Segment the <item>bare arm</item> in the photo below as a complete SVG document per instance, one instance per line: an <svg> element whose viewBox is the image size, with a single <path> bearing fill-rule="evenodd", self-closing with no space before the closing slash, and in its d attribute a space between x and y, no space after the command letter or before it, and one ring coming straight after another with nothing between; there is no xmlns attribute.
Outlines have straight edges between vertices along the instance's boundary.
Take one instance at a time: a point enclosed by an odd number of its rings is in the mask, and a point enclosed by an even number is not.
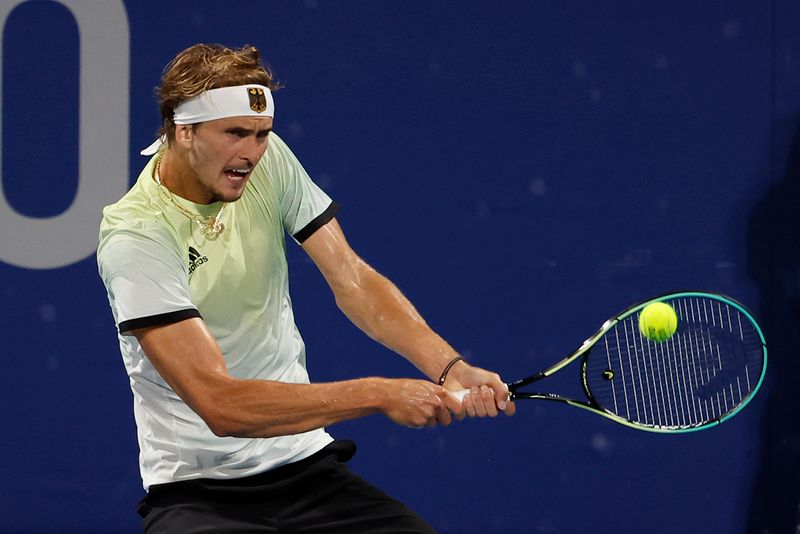
<svg viewBox="0 0 800 534"><path fill-rule="evenodd" d="M372 268L351 249L336 219L332 219L304 242L303 247L318 267L332 290L338 306L351 321L369 336L407 359L432 380L437 380L448 363L458 356L457 352L442 338L430 328L411 303L393 283ZM497 415L497 407L511 415L514 411L513 403L507 403L508 389L497 374L459 362L452 367L444 384L451 390L473 388L464 405L469 415Z"/></svg>
<svg viewBox="0 0 800 534"><path fill-rule="evenodd" d="M218 436L267 437L300 433L342 421L380 412L399 424L414 427L431 426L437 423L448 424L451 419L446 405L454 403L444 389L421 380L394 380L371 378L320 384L289 384L273 381L235 379L228 374L224 359L216 342L201 319L193 318L172 324L135 330L134 334L157 371L173 389L208 425Z"/></svg>
<svg viewBox="0 0 800 534"><path fill-rule="evenodd" d="M411 303L392 282L376 271L355 253L349 245L337 221L333 219L317 231L303 243L303 247L318 267L334 293L337 305L350 320L370 337L390 349L404 356L428 377L435 380L450 360L459 355L450 345L430 328Z"/></svg>

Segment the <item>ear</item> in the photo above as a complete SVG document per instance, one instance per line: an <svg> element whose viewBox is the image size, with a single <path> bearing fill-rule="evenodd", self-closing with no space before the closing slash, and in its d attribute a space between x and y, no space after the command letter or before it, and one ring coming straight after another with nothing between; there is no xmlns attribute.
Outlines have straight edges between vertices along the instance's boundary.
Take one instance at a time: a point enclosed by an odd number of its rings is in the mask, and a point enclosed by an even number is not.
<svg viewBox="0 0 800 534"><path fill-rule="evenodd" d="M185 149L190 149L194 139L194 129L192 125L175 125L175 141L177 145Z"/></svg>

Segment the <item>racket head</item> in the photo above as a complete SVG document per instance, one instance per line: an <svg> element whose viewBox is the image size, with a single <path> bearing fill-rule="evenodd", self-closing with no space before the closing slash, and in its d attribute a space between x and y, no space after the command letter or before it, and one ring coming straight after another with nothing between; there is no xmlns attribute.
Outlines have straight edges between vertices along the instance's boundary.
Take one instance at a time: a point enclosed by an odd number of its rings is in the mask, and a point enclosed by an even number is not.
<svg viewBox="0 0 800 534"><path fill-rule="evenodd" d="M689 291L665 295L637 304L606 322L597 334L587 340L578 352L583 356L581 371L583 386L589 401L584 407L626 425L648 431L675 433L696 431L720 424L736 414L750 402L763 383L767 365L767 348L763 333L752 314L740 303L724 295L702 292ZM674 309L678 318L677 330L669 339L660 342L651 340L640 333L638 326L641 311L652 302L664 302Z"/></svg>

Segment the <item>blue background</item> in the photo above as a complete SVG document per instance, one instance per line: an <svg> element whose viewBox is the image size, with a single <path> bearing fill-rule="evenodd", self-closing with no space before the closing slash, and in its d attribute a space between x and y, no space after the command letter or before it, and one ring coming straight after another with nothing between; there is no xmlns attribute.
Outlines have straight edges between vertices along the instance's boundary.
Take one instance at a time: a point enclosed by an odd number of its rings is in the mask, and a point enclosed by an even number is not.
<svg viewBox="0 0 800 534"><path fill-rule="evenodd" d="M512 379L532 373L572 351L611 314L664 291L698 289L728 293L749 306L764 322L772 364L762 393L742 414L712 431L674 437L639 433L566 406L537 403L521 404L517 417L467 421L445 428L414 431L375 416L330 427L334 436L359 442L353 469L413 507L441 532L795 532L800 488L800 428L791 406L800 313L800 242L796 214L800 199L800 4L794 0L560 2L538 1L161 1L125 1L130 42L129 108L129 147L96 147L95 152L128 150L130 177L146 162L137 151L151 142L160 118L152 95L163 67L180 49L197 42L258 45L285 88L276 93L276 127L315 179L344 207L338 218L355 250L407 293L431 325L472 361ZM139 527L133 504L142 494L130 393L105 293L92 257L53 269L31 269L0 262L0 357L4 371L0 377L0 532L134 532ZM80 30L69 8L55 1L27 1L8 16L2 38L2 192L13 210L28 217L50 218L70 208L78 187ZM374 375L419 376L411 365L368 340L340 315L323 280L299 248L289 244L295 314L308 346L310 374L318 381ZM31 245L28 241L0 226L0 249ZM577 384L577 368L553 377L568 389Z"/></svg>

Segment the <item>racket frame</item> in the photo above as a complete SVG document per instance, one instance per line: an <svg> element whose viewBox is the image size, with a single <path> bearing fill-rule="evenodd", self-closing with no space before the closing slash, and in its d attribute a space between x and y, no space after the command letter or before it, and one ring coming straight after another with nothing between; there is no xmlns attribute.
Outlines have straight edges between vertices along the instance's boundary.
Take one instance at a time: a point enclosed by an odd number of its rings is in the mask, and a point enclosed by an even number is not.
<svg viewBox="0 0 800 534"><path fill-rule="evenodd" d="M765 338L761 329L754 317L742 304L727 296L720 294L696 291L684 291L666 294L644 301L629 308L606 321L595 334L585 340L575 352L541 372L508 384L511 400L520 399L535 399L561 402L587 410L610 419L625 426L650 432L675 434L692 432L709 428L721 424L740 412L753 398L762 385L767 370L767 348ZM628 420L600 406L594 398L588 386L586 375L586 368L591 348L610 330L618 323L633 314L638 312L651 303L671 300L677 298L700 298L717 300L732 306L749 319L759 336L763 353L763 364L757 384L744 400L734 409L722 417L694 425L677 428L643 424ZM557 394L519 391L523 387L550 376L579 358L583 357L581 368L581 382L588 402L564 397Z"/></svg>

